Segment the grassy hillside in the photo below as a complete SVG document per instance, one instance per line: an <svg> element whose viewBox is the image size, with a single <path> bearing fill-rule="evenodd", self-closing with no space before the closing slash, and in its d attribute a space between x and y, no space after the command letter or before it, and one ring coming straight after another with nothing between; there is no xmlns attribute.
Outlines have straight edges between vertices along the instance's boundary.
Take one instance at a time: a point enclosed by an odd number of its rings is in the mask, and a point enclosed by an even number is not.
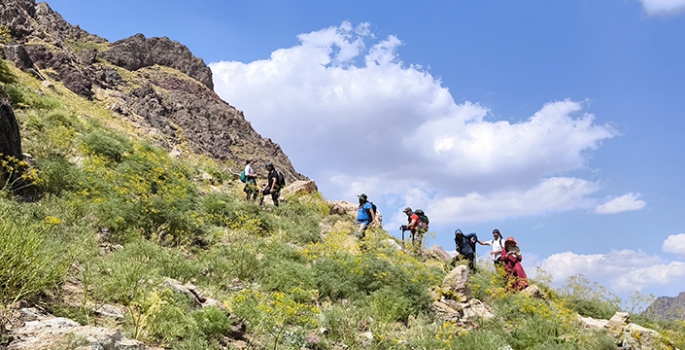
<svg viewBox="0 0 685 350"><path fill-rule="evenodd" d="M78 97L58 83L50 87L12 67L7 68L16 81L1 86L10 96L20 125L24 152L29 154L27 175L39 194L32 202L19 202L4 186L0 189L0 313L4 318L12 304L23 299L37 303L56 315L72 318L80 323L122 328L126 334L150 345L176 349L223 349L225 331L234 322L216 307L197 309L190 298L163 287L166 277L193 284L247 323L247 346L256 349L502 349L617 349L613 339L601 332L580 330L576 313L609 319L620 303L598 287L576 277L564 290L555 291L536 281L549 297L545 300L504 293L502 274L485 268L472 279L473 295L495 309L496 318L467 325L441 321L432 311L432 303L448 270L438 262L424 262L382 244L389 236L382 230L374 231L361 246L354 237L354 224L345 217L330 216L328 206L318 194L291 198L279 207L260 207L242 200L242 186L223 170L225 165L198 154L175 160L147 134L109 112L103 104ZM660 322L644 319L640 322L658 330L685 349L685 322ZM93 305L118 305L126 312L123 319L102 318L93 311Z"/></svg>

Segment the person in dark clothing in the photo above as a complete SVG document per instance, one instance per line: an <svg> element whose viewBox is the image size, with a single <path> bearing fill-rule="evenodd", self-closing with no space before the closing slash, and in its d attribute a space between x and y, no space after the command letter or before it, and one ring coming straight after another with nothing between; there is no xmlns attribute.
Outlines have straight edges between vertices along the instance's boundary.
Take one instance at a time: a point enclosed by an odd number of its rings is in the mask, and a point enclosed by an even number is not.
<svg viewBox="0 0 685 350"><path fill-rule="evenodd" d="M474 233L470 233L466 235L458 228L455 232L455 239L456 249L458 254L453 263L453 265L460 256L469 261L468 267L474 275L476 273L475 258L476 251L475 246L476 242L478 242L478 236Z"/></svg>
<svg viewBox="0 0 685 350"><path fill-rule="evenodd" d="M270 194L273 202L275 206L279 207L279 203L280 191L281 189L278 185L278 179L279 175L273 164L270 162L266 162L266 168L269 173L267 179L267 183L262 193L260 201L260 205L262 205L264 200L264 196Z"/></svg>

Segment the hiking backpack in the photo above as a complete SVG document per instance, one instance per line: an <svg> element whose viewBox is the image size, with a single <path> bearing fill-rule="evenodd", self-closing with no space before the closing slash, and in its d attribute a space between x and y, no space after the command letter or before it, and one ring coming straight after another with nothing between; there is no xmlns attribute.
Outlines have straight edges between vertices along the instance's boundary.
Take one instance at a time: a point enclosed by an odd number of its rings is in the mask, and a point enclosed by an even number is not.
<svg viewBox="0 0 685 350"><path fill-rule="evenodd" d="M413 212L418 216L420 221L426 225L424 226L429 226L429 220L425 213L420 208Z"/></svg>
<svg viewBox="0 0 685 350"><path fill-rule="evenodd" d="M243 170L240 175L240 181L244 183L246 183L247 179L247 177L245 171Z"/></svg>
<svg viewBox="0 0 685 350"><path fill-rule="evenodd" d="M278 173L277 182L277 186L281 187L282 189L286 184L286 182L284 174L281 172L276 172Z"/></svg>

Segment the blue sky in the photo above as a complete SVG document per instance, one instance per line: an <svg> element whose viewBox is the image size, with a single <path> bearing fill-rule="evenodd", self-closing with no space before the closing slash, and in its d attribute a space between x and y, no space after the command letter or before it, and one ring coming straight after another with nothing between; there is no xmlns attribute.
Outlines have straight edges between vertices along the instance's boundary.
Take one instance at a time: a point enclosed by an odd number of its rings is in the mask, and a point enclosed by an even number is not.
<svg viewBox="0 0 685 350"><path fill-rule="evenodd" d="M425 208L436 236L430 240L452 251L452 233L457 227L487 239L494 227L520 241L529 270L538 264L562 280L570 274L583 273L623 295L634 289L659 295L673 295L685 290L685 185L683 181L685 140L685 0L531 1L526 0L397 2L233 1L113 1L55 0L48 3L68 21L112 41L140 33L150 36L167 36L186 45L213 68L217 93L246 114L258 132L279 142L298 170L315 179L326 198L355 201L355 193L366 192L382 211L386 228L392 233L403 220L400 210L407 205Z"/></svg>

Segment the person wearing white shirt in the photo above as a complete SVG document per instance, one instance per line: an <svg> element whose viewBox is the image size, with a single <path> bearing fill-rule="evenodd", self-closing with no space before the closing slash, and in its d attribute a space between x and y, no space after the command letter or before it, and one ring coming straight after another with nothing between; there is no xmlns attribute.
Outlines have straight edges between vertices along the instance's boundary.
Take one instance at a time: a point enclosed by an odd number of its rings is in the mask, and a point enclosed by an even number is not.
<svg viewBox="0 0 685 350"><path fill-rule="evenodd" d="M492 247L490 254L496 267L500 267L503 266L503 262L501 259L501 253L504 248L504 241L501 236L499 229L493 229L493 239L489 241L482 242L478 241L479 244L484 245L488 245Z"/></svg>
<svg viewBox="0 0 685 350"><path fill-rule="evenodd" d="M247 160L246 165L244 170L246 178L246 185L244 189L247 195L247 200L256 201L259 191L256 181L257 176L254 171L252 166L254 163L254 159Z"/></svg>

